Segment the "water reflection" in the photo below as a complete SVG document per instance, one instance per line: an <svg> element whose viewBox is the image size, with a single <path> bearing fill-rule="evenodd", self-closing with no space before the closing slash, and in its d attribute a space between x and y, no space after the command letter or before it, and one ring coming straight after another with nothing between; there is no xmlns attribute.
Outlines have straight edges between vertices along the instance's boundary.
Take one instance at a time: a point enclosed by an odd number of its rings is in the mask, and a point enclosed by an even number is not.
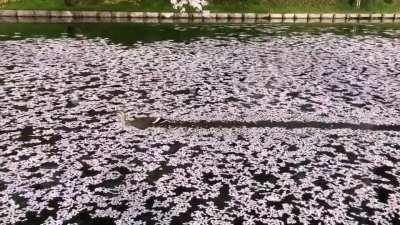
<svg viewBox="0 0 400 225"><path fill-rule="evenodd" d="M294 24L284 25L260 24L256 25L246 24L154 24L116 23L97 23L93 24L71 23L66 24L58 23L4 23L0 25L0 40L6 40L12 37L17 38L27 38L36 36L40 36L48 38L60 38L64 32L70 37L74 37L78 34L88 38L96 38L101 37L109 39L113 42L127 45L131 45L139 41L144 42L171 40L179 42L192 40L205 37L221 39L236 39L244 40L255 37L264 38L270 36L302 35L306 33L316 35L327 33L350 36L357 35L376 35L388 37L399 37L399 32L400 24L381 24L377 25L369 24Z"/></svg>

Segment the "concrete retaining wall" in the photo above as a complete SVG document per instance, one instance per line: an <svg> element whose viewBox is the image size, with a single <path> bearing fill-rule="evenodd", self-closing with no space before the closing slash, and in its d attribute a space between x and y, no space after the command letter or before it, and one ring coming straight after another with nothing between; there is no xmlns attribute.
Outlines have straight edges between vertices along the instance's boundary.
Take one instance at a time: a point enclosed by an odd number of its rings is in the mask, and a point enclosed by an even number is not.
<svg viewBox="0 0 400 225"><path fill-rule="evenodd" d="M163 17L155 18L116 18L108 17L104 18L96 17L83 17L79 18L75 17L11 17L0 17L0 23L96 23L101 22L124 23L195 23L227 23L231 24L236 23L241 23L252 24L256 23L260 24L265 23L314 23L357 24L364 23L372 24L385 23L400 23L400 19L396 20L390 19L358 19L354 20L338 19L278 19L256 19L248 18L250 19L242 18L237 19L233 18L226 19L208 18L205 19L201 18L161 18Z"/></svg>
<svg viewBox="0 0 400 225"><path fill-rule="evenodd" d="M363 13L359 14L355 13L349 13L345 14L341 13L323 13L319 14L311 13L286 13L282 14L272 13L222 13L212 13L208 12L196 13L150 12L122 12L100 11L57 11L35 10L0 10L0 17L15 17L52 18L131 18L182 19L218 20L253 20L286 21L295 20L304 21L314 21L312 22L324 21L361 20L387 20L400 21L400 13L376 14L377 13L367 14Z"/></svg>

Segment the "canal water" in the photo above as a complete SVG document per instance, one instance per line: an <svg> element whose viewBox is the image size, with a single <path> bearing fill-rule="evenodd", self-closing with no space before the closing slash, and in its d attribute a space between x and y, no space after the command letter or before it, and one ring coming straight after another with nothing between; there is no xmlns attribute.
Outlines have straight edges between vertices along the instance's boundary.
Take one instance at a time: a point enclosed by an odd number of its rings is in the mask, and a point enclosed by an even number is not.
<svg viewBox="0 0 400 225"><path fill-rule="evenodd" d="M0 225L55 225L196 224L273 225L290 224L321 225L400 224L400 24L363 25L279 24L208 24L60 23L56 24L4 23L0 26Z"/></svg>

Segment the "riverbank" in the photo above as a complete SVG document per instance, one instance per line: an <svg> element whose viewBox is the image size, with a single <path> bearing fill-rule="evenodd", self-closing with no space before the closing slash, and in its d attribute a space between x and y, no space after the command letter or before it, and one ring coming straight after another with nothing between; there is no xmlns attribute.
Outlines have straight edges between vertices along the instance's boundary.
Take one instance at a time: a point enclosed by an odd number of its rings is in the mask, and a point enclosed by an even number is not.
<svg viewBox="0 0 400 225"><path fill-rule="evenodd" d="M396 13L212 13L208 11L203 11L202 13L156 12L150 12L96 11L69 11L47 10L0 10L0 18L16 18L19 20L24 18L31 19L71 19L88 19L101 20L108 19L112 20L116 19L121 20L150 19L171 20L182 19L190 21L193 20L198 20L206 22L219 21L235 21L242 22L249 21L260 22L264 21L271 22L326 22L333 23L371 21L384 22L400 22L400 13L394 14Z"/></svg>
<svg viewBox="0 0 400 225"><path fill-rule="evenodd" d="M350 4L348 0L324 0L302 1L272 0L268 1L264 0L230 1L232 0L215 0L210 2L204 9L212 12L265 13L322 13L326 12L355 13L373 12L378 13L389 13L400 12L400 0L394 0L389 3L386 1L369 1L364 3L359 10L355 9L354 5ZM114 4L100 3L83 3L73 6L66 6L63 0L18 0L20 1L7 3L2 6L3 9L24 10L55 10L78 11L122 11L161 12L166 12L175 11L168 0L143 0L138 3L134 3L122 2Z"/></svg>
<svg viewBox="0 0 400 225"><path fill-rule="evenodd" d="M194 19L217 20L266 20L270 21L275 20L283 21L288 20L317 21L332 21L330 22L340 21L338 22L353 20L383 20L400 21L400 13L394 14L396 13L212 13L208 11L204 11L200 13L155 12L133 12L97 11L69 11L47 10L0 10L0 18L8 17L21 18L99 18L97 19L111 18L131 19L138 18L169 19Z"/></svg>

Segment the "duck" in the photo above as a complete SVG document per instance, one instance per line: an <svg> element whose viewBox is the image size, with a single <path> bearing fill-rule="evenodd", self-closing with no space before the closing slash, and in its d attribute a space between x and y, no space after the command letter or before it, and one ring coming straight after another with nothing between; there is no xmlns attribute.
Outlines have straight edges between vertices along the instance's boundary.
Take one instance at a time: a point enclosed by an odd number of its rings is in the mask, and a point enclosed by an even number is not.
<svg viewBox="0 0 400 225"><path fill-rule="evenodd" d="M161 126L161 124L167 124L168 122L168 120L163 119L159 117L133 117L129 118L128 114L126 112L120 111L117 114L119 117L123 126L124 127L128 126L132 126L142 130L146 129L150 127L159 126Z"/></svg>

